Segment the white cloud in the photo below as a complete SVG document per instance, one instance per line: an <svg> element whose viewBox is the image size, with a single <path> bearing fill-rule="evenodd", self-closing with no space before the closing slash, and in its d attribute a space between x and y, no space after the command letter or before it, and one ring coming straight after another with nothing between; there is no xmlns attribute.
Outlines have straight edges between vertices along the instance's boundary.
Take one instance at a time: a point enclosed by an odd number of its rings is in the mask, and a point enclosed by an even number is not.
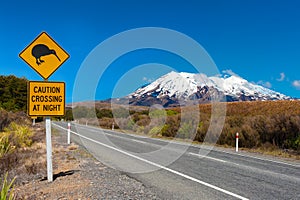
<svg viewBox="0 0 300 200"><path fill-rule="evenodd" d="M235 76L240 77L238 74L234 73L231 69L226 69L228 70L223 70L222 73L232 75L230 76Z"/></svg>
<svg viewBox="0 0 300 200"><path fill-rule="evenodd" d="M268 82L263 81L259 81L256 83L264 87L268 88L272 88L272 84L271 83L267 81Z"/></svg>
<svg viewBox="0 0 300 200"><path fill-rule="evenodd" d="M272 88L272 84L269 82L265 82L264 86L265 84L265 87L270 88Z"/></svg>
<svg viewBox="0 0 300 200"><path fill-rule="evenodd" d="M297 80L293 81L292 85L297 89L300 89L300 80Z"/></svg>
<svg viewBox="0 0 300 200"><path fill-rule="evenodd" d="M280 82L284 81L286 76L285 77L285 73L281 72L283 73L280 73L280 78L278 79L275 79Z"/></svg>
<svg viewBox="0 0 300 200"><path fill-rule="evenodd" d="M152 78L144 77L143 76L142 80L148 83L154 82L153 81L153 79Z"/></svg>

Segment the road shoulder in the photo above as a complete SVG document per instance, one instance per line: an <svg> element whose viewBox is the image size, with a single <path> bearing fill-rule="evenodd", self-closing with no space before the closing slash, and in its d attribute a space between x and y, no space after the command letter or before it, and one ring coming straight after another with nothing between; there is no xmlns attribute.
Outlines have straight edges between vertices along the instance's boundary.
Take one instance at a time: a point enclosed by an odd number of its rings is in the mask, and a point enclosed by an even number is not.
<svg viewBox="0 0 300 200"><path fill-rule="evenodd" d="M63 136L56 132L55 131L52 138L53 148L53 162L54 180L52 183L48 183L46 177L33 178L32 180L23 181L19 184L15 186L15 191L17 195L17 199L160 199L151 188L147 188L140 182L118 171L108 167L96 160L83 148L75 144L67 145L65 135ZM41 154L42 158L46 156Z"/></svg>

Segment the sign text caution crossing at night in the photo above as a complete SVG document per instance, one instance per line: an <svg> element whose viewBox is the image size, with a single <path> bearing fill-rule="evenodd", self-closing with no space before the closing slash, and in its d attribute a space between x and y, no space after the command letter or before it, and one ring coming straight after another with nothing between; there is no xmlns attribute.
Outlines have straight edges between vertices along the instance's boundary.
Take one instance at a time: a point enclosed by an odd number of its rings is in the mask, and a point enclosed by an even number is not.
<svg viewBox="0 0 300 200"><path fill-rule="evenodd" d="M42 77L47 80L69 57L69 54L45 32L42 32L39 36L20 53L19 56L21 58L31 67Z"/></svg>
<svg viewBox="0 0 300 200"><path fill-rule="evenodd" d="M65 83L63 82L49 82L33 81L29 81L28 86L28 92L29 90L28 99L28 115L31 116L64 116L65 114Z"/></svg>

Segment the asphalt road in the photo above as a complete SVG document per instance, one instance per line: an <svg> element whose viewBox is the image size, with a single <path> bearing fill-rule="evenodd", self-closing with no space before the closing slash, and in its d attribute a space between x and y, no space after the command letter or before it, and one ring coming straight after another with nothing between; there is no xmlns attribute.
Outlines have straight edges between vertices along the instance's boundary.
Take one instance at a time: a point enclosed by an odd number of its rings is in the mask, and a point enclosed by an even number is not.
<svg viewBox="0 0 300 200"><path fill-rule="evenodd" d="M188 145L182 142L175 142L132 135L86 126L72 124L71 139L79 144L84 146L99 160L109 166L115 168L140 181L146 186L151 188L157 192L158 196L164 199L300 199L300 162L283 161L278 159L250 154L245 152L239 153L230 150L208 146L196 145ZM55 122L52 127L60 130L67 135L66 133L67 123Z"/></svg>

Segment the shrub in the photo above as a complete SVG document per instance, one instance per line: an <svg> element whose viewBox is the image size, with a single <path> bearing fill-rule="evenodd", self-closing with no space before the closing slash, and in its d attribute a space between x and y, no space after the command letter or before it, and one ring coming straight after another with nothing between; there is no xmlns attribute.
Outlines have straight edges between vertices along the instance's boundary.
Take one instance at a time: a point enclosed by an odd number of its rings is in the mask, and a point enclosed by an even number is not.
<svg viewBox="0 0 300 200"><path fill-rule="evenodd" d="M31 122L27 116L26 113L22 112L15 112L17 113L12 112L8 112L4 110L0 110L0 131L2 131L7 127L13 122L20 123L28 125L32 123Z"/></svg>
<svg viewBox="0 0 300 200"><path fill-rule="evenodd" d="M154 126L149 132L150 135L153 136L159 136L160 135L161 137L160 133L161 135L161 131L163 127L164 126Z"/></svg>
<svg viewBox="0 0 300 200"><path fill-rule="evenodd" d="M113 120L112 118L102 117L104 118L99 119L99 124L101 128L105 128L110 129L112 128ZM118 128L117 124L114 124L114 128L116 129Z"/></svg>
<svg viewBox="0 0 300 200"><path fill-rule="evenodd" d="M13 151L16 148L10 143L9 138L9 134L3 133L3 134L0 139L0 158L4 156L2 155L4 155Z"/></svg>
<svg viewBox="0 0 300 200"><path fill-rule="evenodd" d="M137 126L136 132L137 131L139 133L143 133L145 128L144 126Z"/></svg>
<svg viewBox="0 0 300 200"><path fill-rule="evenodd" d="M192 122L186 122L182 123L178 131L178 135L177 133L176 137L186 139L194 139L195 134L195 130L193 126Z"/></svg>
<svg viewBox="0 0 300 200"><path fill-rule="evenodd" d="M151 110L149 114L149 117L152 118L158 118L163 117L167 115L165 110L157 109L153 110Z"/></svg>
<svg viewBox="0 0 300 200"><path fill-rule="evenodd" d="M173 116L178 114L178 112L174 110L166 110L167 116Z"/></svg>
<svg viewBox="0 0 300 200"><path fill-rule="evenodd" d="M99 118L100 119L105 117L108 118L113 118L113 114L111 110L109 109L102 109L100 110L96 109L96 114L98 119Z"/></svg>
<svg viewBox="0 0 300 200"><path fill-rule="evenodd" d="M73 121L74 119L72 109L68 108L66 108L65 120L68 121Z"/></svg>
<svg viewBox="0 0 300 200"><path fill-rule="evenodd" d="M175 137L178 131L180 122L179 117L179 116L175 115L177 116L171 116L167 118L166 123L163 127L161 131L161 135L163 136L170 137Z"/></svg>
<svg viewBox="0 0 300 200"><path fill-rule="evenodd" d="M166 124L165 124L161 130L161 135L167 137L174 137L175 134L171 131L170 130L170 125Z"/></svg>
<svg viewBox="0 0 300 200"><path fill-rule="evenodd" d="M72 114L73 115L72 118L74 117L78 119L79 118L94 118L97 116L95 115L96 111L94 109L83 106L78 106L74 108L73 107L72 111L68 111L73 113L68 113L68 115Z"/></svg>
<svg viewBox="0 0 300 200"><path fill-rule="evenodd" d="M24 78L18 78L12 75L8 76L0 76L0 107L4 108L5 110L12 111L26 111L27 101L27 80Z"/></svg>
<svg viewBox="0 0 300 200"><path fill-rule="evenodd" d="M140 117L141 116L137 113L134 113L134 114L130 116L131 120L135 123L135 122L139 121Z"/></svg>
<svg viewBox="0 0 300 200"><path fill-rule="evenodd" d="M295 141L293 145L295 146L293 146L294 148L295 149L299 150L300 148L300 135Z"/></svg>
<svg viewBox="0 0 300 200"><path fill-rule="evenodd" d="M32 144L32 136L33 136L32 132L28 126L24 125L19 125L13 122L8 126L8 127L3 130L6 131L2 133L0 139L0 158L4 156L4 155L12 152L15 148L31 146Z"/></svg>
<svg viewBox="0 0 300 200"><path fill-rule="evenodd" d="M135 123L132 119L129 119L127 123L126 129L131 130L133 130Z"/></svg>
<svg viewBox="0 0 300 200"><path fill-rule="evenodd" d="M150 124L150 120L151 121L147 115L139 115L139 118L136 124L139 126L144 126L145 127Z"/></svg>
<svg viewBox="0 0 300 200"><path fill-rule="evenodd" d="M235 137L236 133L240 131L238 127L233 127L235 128L230 127L230 125L229 124L225 124L221 134L219 138L217 143L220 145L224 145L235 146Z"/></svg>
<svg viewBox="0 0 300 200"><path fill-rule="evenodd" d="M241 147L245 147L249 148L256 147L259 145L260 141L259 135L257 131L250 126L246 124L242 126L241 135L242 136L240 141L240 145Z"/></svg>
<svg viewBox="0 0 300 200"><path fill-rule="evenodd" d="M112 109L112 113L114 118L125 118L129 117L130 113L131 112L127 109L122 107L116 109Z"/></svg>
<svg viewBox="0 0 300 200"><path fill-rule="evenodd" d="M194 140L196 141L203 142L204 142L205 137L208 130L209 125L209 121L201 121L198 126L197 131L197 133Z"/></svg>
<svg viewBox="0 0 300 200"><path fill-rule="evenodd" d="M19 125L14 122L12 122L8 127L4 129L5 131L6 132L10 134L11 142L14 146L18 147L22 147L31 146L32 144L32 138L33 134L29 127L25 125Z"/></svg>

